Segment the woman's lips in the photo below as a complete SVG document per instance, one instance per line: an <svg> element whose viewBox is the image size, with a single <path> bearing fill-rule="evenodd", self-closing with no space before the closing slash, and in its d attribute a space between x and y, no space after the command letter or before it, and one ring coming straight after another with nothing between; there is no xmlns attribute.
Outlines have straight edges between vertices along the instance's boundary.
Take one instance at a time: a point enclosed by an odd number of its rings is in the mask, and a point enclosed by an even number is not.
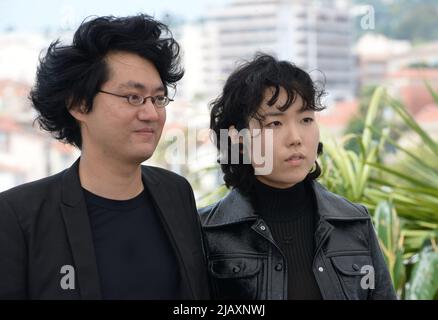
<svg viewBox="0 0 438 320"><path fill-rule="evenodd" d="M294 154L285 160L288 164L293 166L297 166L301 165L305 157L304 156L302 153L294 153Z"/></svg>
<svg viewBox="0 0 438 320"><path fill-rule="evenodd" d="M293 166L297 166L301 165L304 159L302 158L293 158L286 160L286 163Z"/></svg>

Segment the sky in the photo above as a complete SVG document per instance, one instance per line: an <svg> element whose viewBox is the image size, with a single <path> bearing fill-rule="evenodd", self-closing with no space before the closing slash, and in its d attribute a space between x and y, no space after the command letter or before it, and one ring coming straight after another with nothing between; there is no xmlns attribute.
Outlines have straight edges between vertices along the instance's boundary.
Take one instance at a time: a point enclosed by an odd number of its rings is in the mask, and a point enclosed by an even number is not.
<svg viewBox="0 0 438 320"><path fill-rule="evenodd" d="M187 20L194 20L208 10L208 8L222 6L231 0L160 0L156 1L146 0L43 0L36 1L20 0L0 0L0 32L12 28L19 31L43 31L49 28L54 29L76 29L84 18L91 15L112 15L121 16L135 14L140 12L150 14L158 18L162 17L164 13L170 13L178 15Z"/></svg>

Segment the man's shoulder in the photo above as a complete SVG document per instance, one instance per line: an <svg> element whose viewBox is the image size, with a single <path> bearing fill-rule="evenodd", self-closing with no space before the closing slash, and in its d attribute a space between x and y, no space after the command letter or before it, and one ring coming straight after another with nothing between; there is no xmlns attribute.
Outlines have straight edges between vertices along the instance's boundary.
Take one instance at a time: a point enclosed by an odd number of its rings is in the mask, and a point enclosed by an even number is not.
<svg viewBox="0 0 438 320"><path fill-rule="evenodd" d="M142 170L142 173L152 179L160 182L161 183L179 183L185 185L189 184L186 178L176 173L163 168L147 165L143 165L141 166Z"/></svg>
<svg viewBox="0 0 438 320"><path fill-rule="evenodd" d="M64 172L60 172L51 176L16 186L0 193L0 215L4 214L3 218L13 213L16 215L21 224L29 226L35 222L35 218L42 212L50 215L55 211L47 209L53 206L56 202L60 201L61 195L62 176Z"/></svg>
<svg viewBox="0 0 438 320"><path fill-rule="evenodd" d="M9 189L0 193L0 199L6 199L10 201L16 200L25 201L35 198L36 195L40 195L51 194L55 190L59 190L62 182L62 177L65 170L60 172L53 175L19 185L15 187Z"/></svg>

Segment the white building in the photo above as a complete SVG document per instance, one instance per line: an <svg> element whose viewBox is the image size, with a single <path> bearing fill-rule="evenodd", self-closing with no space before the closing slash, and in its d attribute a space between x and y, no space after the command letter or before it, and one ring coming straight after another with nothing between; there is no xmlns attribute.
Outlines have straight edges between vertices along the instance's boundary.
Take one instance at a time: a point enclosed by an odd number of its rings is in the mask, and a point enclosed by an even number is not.
<svg viewBox="0 0 438 320"><path fill-rule="evenodd" d="M48 36L37 34L31 34L10 32L0 34L0 91L0 192L20 184L45 177L58 172L67 167L78 157L79 152L71 147L63 145L31 125L37 114L31 107L28 97L30 89L34 82L39 56L47 48L51 41Z"/></svg>
<svg viewBox="0 0 438 320"><path fill-rule="evenodd" d="M411 46L410 41L390 39L380 34L367 33L359 39L355 47L355 50L358 57L359 65L359 80L360 86L374 85L378 85L383 83L385 79L386 73L390 70L390 66L396 58L398 56L403 56L411 50Z"/></svg>
<svg viewBox="0 0 438 320"><path fill-rule="evenodd" d="M226 78L242 61L251 59L257 51L276 55L280 59L289 60L310 73L314 79L325 79L327 91L331 100L340 100L349 99L355 95L355 63L352 51L352 24L349 12L349 1L319 0L312 1L296 0L233 0L228 5L208 11L202 21L183 27L181 42L185 53L186 76L181 86L188 99L198 96L204 96L210 99L218 95Z"/></svg>
<svg viewBox="0 0 438 320"><path fill-rule="evenodd" d="M79 151L70 146L64 145L56 141L47 134L40 132L29 124L19 123L9 118L0 117L0 192L8 189L20 184L49 176L62 170L71 165L79 155Z"/></svg>
<svg viewBox="0 0 438 320"><path fill-rule="evenodd" d="M397 71L404 68L417 65L418 66L423 65L424 67L435 68L438 66L438 41L434 41L418 45L408 49L411 50L406 50L393 57L388 63L388 71L391 72Z"/></svg>

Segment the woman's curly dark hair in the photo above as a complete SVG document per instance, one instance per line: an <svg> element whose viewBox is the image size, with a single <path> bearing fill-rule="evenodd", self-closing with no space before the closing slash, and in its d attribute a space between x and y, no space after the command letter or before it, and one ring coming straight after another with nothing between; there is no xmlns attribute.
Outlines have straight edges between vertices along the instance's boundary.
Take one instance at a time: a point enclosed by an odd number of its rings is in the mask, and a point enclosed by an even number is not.
<svg viewBox="0 0 438 320"><path fill-rule="evenodd" d="M280 88L284 88L287 94L287 101L279 110L284 111L293 104L297 96L301 97L304 104L302 109L310 109L318 112L325 108L321 103L321 98L325 93L323 89L318 89L316 84L307 73L290 62L278 60L270 55L258 53L253 60L243 64L230 75L225 84L221 95L210 104L211 109L210 116L210 127L213 131L216 145L220 153L225 154L226 159L231 159L231 139L228 138L227 150L221 150L220 137L220 130L227 129L233 125L238 131L249 128L249 122L251 118L262 120L262 115L258 114L259 107L263 101L265 90L271 87L275 89L272 97L267 104L271 106L275 104L279 96ZM240 144L239 163L235 164L230 161L221 164L221 168L224 174L224 182L227 187L237 188L244 194L248 195L252 189L255 177L254 169L251 164L246 164L243 159L244 155L243 145ZM316 161L315 168L306 178L315 179L321 175L321 168ZM319 142L317 153L319 157L323 151L323 144Z"/></svg>
<svg viewBox="0 0 438 320"><path fill-rule="evenodd" d="M109 79L109 72L105 59L106 55L111 52L123 51L136 54L152 62L157 69L167 91L167 86L174 87L176 82L183 77L184 71L180 65L180 47L173 37L167 26L147 15L140 14L135 16L123 17L116 17L112 16L98 17L82 23L74 35L72 44L64 46L57 40L51 43L37 70L36 83L30 94L30 98L38 114L36 119L43 130L48 131L57 139L81 148L82 142L79 124L68 110L73 107L80 105L85 105L85 112L91 112L93 100L100 87Z"/></svg>

